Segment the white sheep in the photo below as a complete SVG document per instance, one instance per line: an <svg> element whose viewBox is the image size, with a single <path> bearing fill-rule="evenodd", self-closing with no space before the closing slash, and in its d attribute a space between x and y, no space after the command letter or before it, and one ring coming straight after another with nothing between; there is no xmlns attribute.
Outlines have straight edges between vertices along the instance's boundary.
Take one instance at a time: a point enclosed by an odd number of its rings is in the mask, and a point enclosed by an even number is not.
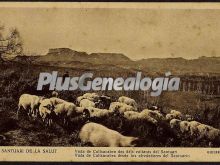
<svg viewBox="0 0 220 165"><path fill-rule="evenodd" d="M181 121L182 117L182 113L180 112L175 110L171 110L170 113L166 114L165 118L167 119L165 120L171 121L169 120L176 119L180 119Z"/></svg>
<svg viewBox="0 0 220 165"><path fill-rule="evenodd" d="M208 128L210 127L204 124L201 124L197 126L198 130L199 139L207 137L208 132L210 128Z"/></svg>
<svg viewBox="0 0 220 165"><path fill-rule="evenodd" d="M220 133L220 130L208 125L203 124L199 124L201 125L198 125L199 136L200 140L201 138L205 138L212 141L213 140L215 140L215 138L219 137Z"/></svg>
<svg viewBox="0 0 220 165"><path fill-rule="evenodd" d="M66 102L59 104L56 105L54 111L55 115L62 120L64 125L68 125L70 120L70 117L74 114L76 114L76 107L74 103L68 102L66 100Z"/></svg>
<svg viewBox="0 0 220 165"><path fill-rule="evenodd" d="M125 136L116 131L110 129L102 125L95 123L88 123L84 125L80 131L79 136L81 142L86 143L91 143L93 146L98 147L133 147L135 146L135 142L139 139L135 137L133 137Z"/></svg>
<svg viewBox="0 0 220 165"><path fill-rule="evenodd" d="M127 111L123 113L124 118L128 119L129 120L135 120L140 119L140 113L139 112L131 111Z"/></svg>
<svg viewBox="0 0 220 165"><path fill-rule="evenodd" d="M145 119L150 122L154 124L157 124L160 119L160 116L159 118L160 115L158 116L157 112L151 111L153 110L144 109L144 110L140 112L139 118L141 119Z"/></svg>
<svg viewBox="0 0 220 165"><path fill-rule="evenodd" d="M159 121L159 120L163 120L164 119L163 115L159 112L160 111L154 110L145 109L141 111L141 113L145 113L146 112L152 117Z"/></svg>
<svg viewBox="0 0 220 165"><path fill-rule="evenodd" d="M54 106L58 104L61 104L67 101L64 100L59 98L53 97L51 97L50 100Z"/></svg>
<svg viewBox="0 0 220 165"><path fill-rule="evenodd" d="M197 136L198 132L198 125L202 124L201 123L196 121L190 121L189 124L190 132L191 136Z"/></svg>
<svg viewBox="0 0 220 165"><path fill-rule="evenodd" d="M50 126L51 125L53 120L52 120L54 112L55 107L59 104L65 103L66 101L62 99L54 97L52 97L48 99L44 99L41 103L40 107L39 108L40 115L42 119L45 124Z"/></svg>
<svg viewBox="0 0 220 165"><path fill-rule="evenodd" d="M164 117L159 110L154 110L152 111L151 109L151 114L152 112L155 116L157 120L164 120Z"/></svg>
<svg viewBox="0 0 220 165"><path fill-rule="evenodd" d="M84 98L82 99L87 99L93 102L95 102L99 100L99 95L95 93L85 93L82 97Z"/></svg>
<svg viewBox="0 0 220 165"><path fill-rule="evenodd" d="M160 116L161 114L158 114L158 112L151 111L151 110L146 109L140 112L132 111L127 111L123 113L124 118L128 119L129 120L136 120L140 119L142 120L146 120L154 124L157 124L158 122L161 118L161 116Z"/></svg>
<svg viewBox="0 0 220 165"><path fill-rule="evenodd" d="M79 96L78 98L77 96L76 103L79 105L81 103L79 102L85 98L83 96Z"/></svg>
<svg viewBox="0 0 220 165"><path fill-rule="evenodd" d="M128 105L124 103L118 102L112 102L110 105L109 110L113 111L114 112L120 112L118 113L122 114L126 111L135 111L135 108L132 106Z"/></svg>
<svg viewBox="0 0 220 165"><path fill-rule="evenodd" d="M173 114L166 114L165 118L166 118L167 121L169 121L173 119L175 119L175 115Z"/></svg>
<svg viewBox="0 0 220 165"><path fill-rule="evenodd" d="M89 112L89 116L92 117L102 118L103 117L107 117L114 112L106 109L101 109L92 107L88 107L90 108L87 108Z"/></svg>
<svg viewBox="0 0 220 165"><path fill-rule="evenodd" d="M87 99L82 99L80 102L80 107L87 108L91 107L95 107L96 104L94 102Z"/></svg>
<svg viewBox="0 0 220 165"><path fill-rule="evenodd" d="M137 104L135 100L125 96L121 96L120 98L119 96L118 102L127 104L128 105L133 106L136 111L137 109Z"/></svg>
<svg viewBox="0 0 220 165"><path fill-rule="evenodd" d="M212 128L208 130L207 135L206 135L209 140L216 140L214 139L220 136L220 130L215 128Z"/></svg>
<svg viewBox="0 0 220 165"><path fill-rule="evenodd" d="M180 129L180 130L182 133L186 133L190 131L190 125L188 121L182 121L179 123Z"/></svg>
<svg viewBox="0 0 220 165"><path fill-rule="evenodd" d="M174 118L177 118L181 120L183 116L182 113L176 110L172 110L171 109L170 114L172 114L176 117Z"/></svg>
<svg viewBox="0 0 220 165"><path fill-rule="evenodd" d="M83 114L83 111L86 109L82 107L76 107L76 109L75 109L77 114Z"/></svg>
<svg viewBox="0 0 220 165"><path fill-rule="evenodd" d="M170 126L172 129L176 129L179 128L179 123L182 121L178 119L171 119L170 122Z"/></svg>
<svg viewBox="0 0 220 165"><path fill-rule="evenodd" d="M42 100L40 105L39 108L39 112L42 119L45 124L49 126L52 124L52 118L54 107L55 109L53 102L49 99L46 99Z"/></svg>
<svg viewBox="0 0 220 165"><path fill-rule="evenodd" d="M40 96L33 95L27 94L22 94L19 99L17 114L17 118L19 118L19 112L21 109L22 108L27 112L28 116L32 117L30 116L34 115L37 116L38 112L39 106L41 102L44 98Z"/></svg>

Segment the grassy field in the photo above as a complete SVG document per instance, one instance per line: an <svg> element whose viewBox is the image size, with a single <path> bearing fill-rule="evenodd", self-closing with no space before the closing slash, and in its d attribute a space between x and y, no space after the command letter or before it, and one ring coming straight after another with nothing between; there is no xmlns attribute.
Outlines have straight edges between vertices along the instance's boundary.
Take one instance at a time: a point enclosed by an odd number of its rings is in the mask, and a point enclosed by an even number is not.
<svg viewBox="0 0 220 165"><path fill-rule="evenodd" d="M24 116L19 120L16 119L16 113L19 96L24 93L27 93L50 97L51 93L46 87L43 91L36 91L36 89L38 78L40 72L47 72L58 71L61 75L68 70L71 76L77 76L90 71L99 76L110 76L114 77L123 75L125 78L129 75L134 75L134 71L123 69L115 69L108 68L100 70L89 70L77 68L68 68L34 65L24 65L13 62L9 62L0 65L1 72L0 77L0 134L5 136L7 140L0 140L0 145L9 146L80 146L82 145L78 137L79 130L86 121L79 116L72 118L71 124L68 128L64 128L58 124L54 124L51 128L46 128L40 119L31 120ZM219 117L220 113L220 98L206 99L205 97L195 93L189 92L165 92L158 97L150 97L147 92L139 91L130 92L120 91L104 91L97 93L111 96L112 100L116 100L119 96L124 95L132 98L136 100L138 104L138 109L141 110L152 104L156 104L162 107L164 112L168 113L170 109L175 109L180 111L184 114L191 114L200 122L211 125L217 128L220 128L220 121ZM208 142L204 140L202 142L192 138L187 135L183 135L169 128L168 123L163 121L157 126L151 124L143 121L132 122L118 117L113 116L95 122L100 123L110 128L118 131L124 135L137 136L141 139L139 146L163 146L170 147L177 146L198 147L202 146L204 147L208 146ZM70 101L75 103L77 97L84 93L81 91L64 91L60 93L60 98ZM217 142L215 146L220 146Z"/></svg>

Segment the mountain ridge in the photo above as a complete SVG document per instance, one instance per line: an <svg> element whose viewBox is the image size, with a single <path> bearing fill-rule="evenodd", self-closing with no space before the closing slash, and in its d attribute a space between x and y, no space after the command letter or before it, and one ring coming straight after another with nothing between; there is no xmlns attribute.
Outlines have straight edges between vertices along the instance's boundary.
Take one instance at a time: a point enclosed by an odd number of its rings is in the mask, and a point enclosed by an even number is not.
<svg viewBox="0 0 220 165"><path fill-rule="evenodd" d="M136 60L132 60L124 54L120 53L89 53L76 51L69 48L54 48L49 50L46 55L36 56L18 56L14 59L21 62L27 60L31 61L35 64L41 64L58 66L67 67L78 67L82 66L86 68L87 67L96 67L106 65L106 67L109 67L109 64L128 69L147 70L153 72L158 72L158 71L162 72L173 71L171 72L179 74L183 72L190 73L209 73L211 72L216 73L220 73L220 57L207 57L203 56L196 59L186 59L182 57L168 58L151 58ZM26 60L21 60L25 58Z"/></svg>

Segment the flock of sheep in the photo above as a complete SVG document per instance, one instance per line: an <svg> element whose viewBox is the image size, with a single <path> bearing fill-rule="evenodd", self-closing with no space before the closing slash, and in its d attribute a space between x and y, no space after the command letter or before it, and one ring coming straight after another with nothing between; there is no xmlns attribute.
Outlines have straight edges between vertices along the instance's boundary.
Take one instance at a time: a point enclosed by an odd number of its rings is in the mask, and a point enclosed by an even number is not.
<svg viewBox="0 0 220 165"><path fill-rule="evenodd" d="M64 126L69 125L72 117L81 115L80 116L88 120L92 118L99 119L118 115L126 120L133 121L139 120L146 121L146 123L150 123L156 126L162 121L169 123L171 129L175 130L182 134L189 134L192 138L201 139L205 139L211 142L218 138L220 134L220 130L193 120L193 117L189 115L184 115L180 112L175 110L171 110L168 114L163 113L158 107L154 106L150 109L139 110L137 104L135 100L125 96L120 96L116 102L112 102L110 97L102 95L102 96L95 93L87 93L77 98L75 103L66 101L62 99L58 98L58 93L54 91L51 98L47 98L39 96L27 94L22 94L19 100L17 113L17 117L19 120L19 115L21 110L26 113L32 118L41 118L46 126L51 126L55 121L61 120ZM86 122L82 127L79 133L79 137L82 143L90 143L94 146L101 146L118 147L123 146L132 147L136 145L139 138L130 136L125 136L114 130L108 128L100 124L92 122Z"/></svg>

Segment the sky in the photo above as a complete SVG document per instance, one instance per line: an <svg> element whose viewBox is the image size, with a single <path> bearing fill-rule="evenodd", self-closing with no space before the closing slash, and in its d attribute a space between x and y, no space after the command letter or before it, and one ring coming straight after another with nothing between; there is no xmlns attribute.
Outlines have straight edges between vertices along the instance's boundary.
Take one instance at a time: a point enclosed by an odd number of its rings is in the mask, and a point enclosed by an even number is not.
<svg viewBox="0 0 220 165"><path fill-rule="evenodd" d="M193 58L197 58L201 56L220 56L220 9L142 9L128 8L124 9L112 8L101 9L95 8L23 8L0 8L0 24L4 24L6 28L15 27L20 31L24 44L24 52L31 54L38 54L42 55L47 53L49 48L54 48L67 47L77 51L84 51L88 53L99 52L112 53L122 53L132 59L154 58L181 57L189 59Z"/></svg>

